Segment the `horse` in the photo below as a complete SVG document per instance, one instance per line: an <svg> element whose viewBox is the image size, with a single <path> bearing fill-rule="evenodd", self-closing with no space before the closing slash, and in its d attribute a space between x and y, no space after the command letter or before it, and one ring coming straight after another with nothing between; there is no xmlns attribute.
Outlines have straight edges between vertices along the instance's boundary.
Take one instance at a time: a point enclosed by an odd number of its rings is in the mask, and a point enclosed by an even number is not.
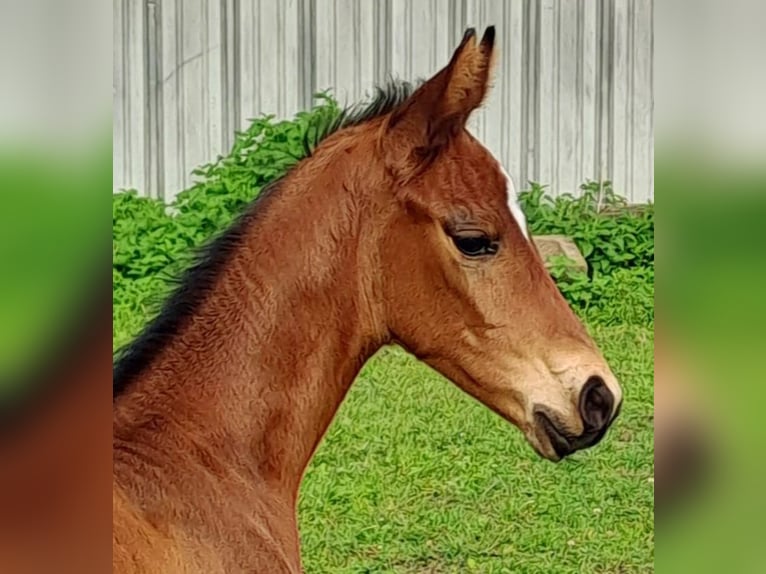
<svg viewBox="0 0 766 574"><path fill-rule="evenodd" d="M606 361L557 288L533 243L511 178L494 155L467 130L466 123L488 93L495 54L495 28L490 26L480 38L469 28L445 68L417 86L406 90L401 84L381 90L369 106L347 113L293 168L261 194L228 229L206 248L157 316L115 360L113 378L113 567L119 573L302 572L296 504L303 473L361 367L382 345L397 344L520 429L537 454L553 462L599 441L619 412L623 391Z"/></svg>

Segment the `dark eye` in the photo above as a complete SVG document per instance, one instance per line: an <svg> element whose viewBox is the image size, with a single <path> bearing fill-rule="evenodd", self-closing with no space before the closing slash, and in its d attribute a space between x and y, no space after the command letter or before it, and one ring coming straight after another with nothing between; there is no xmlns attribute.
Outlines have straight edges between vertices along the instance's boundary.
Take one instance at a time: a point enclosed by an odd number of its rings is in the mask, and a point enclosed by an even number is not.
<svg viewBox="0 0 766 574"><path fill-rule="evenodd" d="M452 238L455 245L465 256L474 257L485 255L491 255L497 252L497 243L493 241L488 237L484 235L460 236L452 236Z"/></svg>

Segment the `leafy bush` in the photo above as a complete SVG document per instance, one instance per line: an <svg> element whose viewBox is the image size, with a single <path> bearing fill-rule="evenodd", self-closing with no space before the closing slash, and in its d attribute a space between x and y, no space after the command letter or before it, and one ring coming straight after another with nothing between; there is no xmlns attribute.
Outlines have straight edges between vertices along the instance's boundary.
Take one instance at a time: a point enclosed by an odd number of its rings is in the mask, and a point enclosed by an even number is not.
<svg viewBox="0 0 766 574"><path fill-rule="evenodd" d="M247 130L237 133L231 152L194 171L197 181L168 205L158 200L138 196L135 191L120 192L113 197L113 292L115 343L122 344L137 332L167 291L168 278L178 274L189 262L193 249L227 227L236 215L270 182L280 176L305 154L305 141L311 141L337 118L340 110L334 101L325 95L320 95L318 105L312 110L300 113L291 121L276 121L268 116L253 120ZM653 210L650 205L644 213L603 214L603 207L613 208L622 204L608 183L601 190L596 183L583 185L583 196L579 198L568 195L552 198L544 194L544 188L535 184L520 196L533 234L561 233L573 237L588 260L590 276L569 276L562 267L552 270L562 291L575 309L589 319L602 324L650 322L653 308Z"/></svg>
<svg viewBox="0 0 766 574"><path fill-rule="evenodd" d="M654 208L652 204L630 208L623 199L613 192L611 181L602 183L588 182L581 186L582 194L579 198L567 193L553 198L546 194L543 186L532 182L530 190L520 193L520 199L529 223L530 232L535 235L562 234L572 237L588 263L588 274L569 272L565 260L553 265L552 273L562 293L578 313L582 315L590 322L608 325L625 323L646 325L653 323L654 296Z"/></svg>

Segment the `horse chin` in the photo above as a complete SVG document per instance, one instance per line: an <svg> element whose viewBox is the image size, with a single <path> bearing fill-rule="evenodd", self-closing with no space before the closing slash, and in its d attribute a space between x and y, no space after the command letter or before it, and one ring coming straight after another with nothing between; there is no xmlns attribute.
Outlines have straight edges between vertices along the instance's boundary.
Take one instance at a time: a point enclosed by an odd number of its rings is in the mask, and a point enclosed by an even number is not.
<svg viewBox="0 0 766 574"><path fill-rule="evenodd" d="M551 462L557 463L562 461L569 454L564 452L553 443L555 439L550 431L545 425L541 425L538 419L537 424L533 425L525 434L527 441L539 456Z"/></svg>
<svg viewBox="0 0 766 574"><path fill-rule="evenodd" d="M500 408L493 408L499 415L513 425L521 430L527 442L538 455L542 458L552 462L559 462L564 458L557 453L553 445L549 436L536 424L531 425L521 424L509 413Z"/></svg>
<svg viewBox="0 0 766 574"><path fill-rule="evenodd" d="M563 460L563 457L558 454L550 443L547 438L540 439L536 436L533 438L527 438L528 442L536 453L542 458L551 462L557 463Z"/></svg>

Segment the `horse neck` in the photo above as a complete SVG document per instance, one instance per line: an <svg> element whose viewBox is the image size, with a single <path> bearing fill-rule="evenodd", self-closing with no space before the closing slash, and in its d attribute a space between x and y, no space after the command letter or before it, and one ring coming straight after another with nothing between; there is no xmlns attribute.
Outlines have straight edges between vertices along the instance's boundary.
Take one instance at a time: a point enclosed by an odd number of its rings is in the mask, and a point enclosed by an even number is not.
<svg viewBox="0 0 766 574"><path fill-rule="evenodd" d="M242 241L204 303L115 408L115 449L126 443L133 454L137 443L149 443L146 456L165 456L177 471L213 459L217 467L234 469L285 493L294 500L303 472L362 364L385 340L376 320L369 279L375 276L362 268L372 265L364 203L355 193L350 171L332 165L332 157L311 159L288 176L245 232ZM125 463L126 471L135 467L135 460Z"/></svg>

